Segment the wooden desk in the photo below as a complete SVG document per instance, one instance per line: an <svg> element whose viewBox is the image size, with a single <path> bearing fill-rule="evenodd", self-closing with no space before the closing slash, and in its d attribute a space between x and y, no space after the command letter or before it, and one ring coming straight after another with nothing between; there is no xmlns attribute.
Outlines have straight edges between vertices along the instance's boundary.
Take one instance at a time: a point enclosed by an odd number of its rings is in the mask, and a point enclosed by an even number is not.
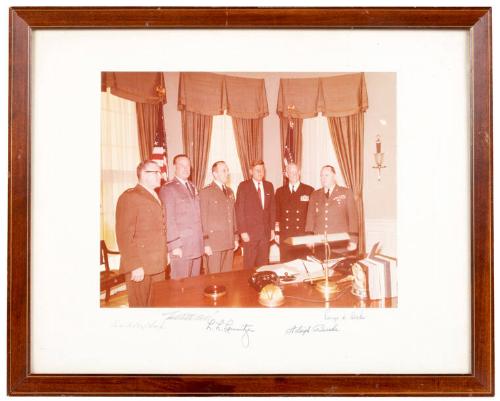
<svg viewBox="0 0 500 401"><path fill-rule="evenodd" d="M248 283L248 279L254 270L241 270L225 273L212 274L177 280L170 280L153 283L150 306L155 307L255 307L264 307L258 303L258 292ZM282 286L285 297L285 302L281 307L298 307L303 308L314 307L321 308L326 306L321 294L310 284L301 283L299 284L287 284ZM379 301L362 300L351 294L351 281L338 286L342 289L329 303L328 307L367 307L384 308L397 306L397 298L391 298ZM216 301L204 295L204 288L213 284L226 286L226 294ZM342 277L336 273L333 280L337 280Z"/></svg>

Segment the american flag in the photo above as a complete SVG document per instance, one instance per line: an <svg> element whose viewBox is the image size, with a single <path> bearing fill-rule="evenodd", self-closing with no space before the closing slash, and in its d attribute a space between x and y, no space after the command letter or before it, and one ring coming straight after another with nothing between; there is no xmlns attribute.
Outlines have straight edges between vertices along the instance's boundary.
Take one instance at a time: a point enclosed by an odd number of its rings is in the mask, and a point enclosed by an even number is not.
<svg viewBox="0 0 500 401"><path fill-rule="evenodd" d="M294 163L294 159L293 155L294 151L294 143L293 139L294 135L294 123L292 119L289 119L288 122L287 130L287 134L285 139L284 156L283 154L285 168L289 163Z"/></svg>
<svg viewBox="0 0 500 401"><path fill-rule="evenodd" d="M166 135L164 127L163 108L162 104L158 104L158 121L157 128L155 134L155 139L151 159L159 165L161 173L162 180L167 181L168 175L168 164L166 144Z"/></svg>
<svg viewBox="0 0 500 401"><path fill-rule="evenodd" d="M283 175L285 185L288 181L285 175L287 164L295 162L294 157L295 150L294 137L294 121L290 115L291 111L295 109L295 106L288 106L288 116L287 131L285 139L283 159L284 168Z"/></svg>

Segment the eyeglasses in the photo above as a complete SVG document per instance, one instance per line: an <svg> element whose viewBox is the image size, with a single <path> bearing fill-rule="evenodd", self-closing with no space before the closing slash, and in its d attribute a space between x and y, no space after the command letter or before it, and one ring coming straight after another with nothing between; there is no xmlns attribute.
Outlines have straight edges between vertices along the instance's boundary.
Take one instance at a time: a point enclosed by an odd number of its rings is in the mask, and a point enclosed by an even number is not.
<svg viewBox="0 0 500 401"><path fill-rule="evenodd" d="M144 172L148 173L152 173L161 174L161 172L156 170L144 170Z"/></svg>

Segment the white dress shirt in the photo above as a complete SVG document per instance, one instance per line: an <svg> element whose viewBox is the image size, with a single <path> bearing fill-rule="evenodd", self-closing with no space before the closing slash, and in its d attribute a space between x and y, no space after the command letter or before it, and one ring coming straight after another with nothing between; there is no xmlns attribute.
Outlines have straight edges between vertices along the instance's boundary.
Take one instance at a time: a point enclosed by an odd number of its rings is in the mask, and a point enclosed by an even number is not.
<svg viewBox="0 0 500 401"><path fill-rule="evenodd" d="M296 192L298 190L300 183L299 181L297 182L296 183L292 185L293 184L289 184L289 188L291 193Z"/></svg>
<svg viewBox="0 0 500 401"><path fill-rule="evenodd" d="M265 201L265 196L264 192L263 183L262 181L257 181L253 179L252 180L258 193L259 185L260 187L261 195L260 193L261 200L261 204L263 209L264 209Z"/></svg>

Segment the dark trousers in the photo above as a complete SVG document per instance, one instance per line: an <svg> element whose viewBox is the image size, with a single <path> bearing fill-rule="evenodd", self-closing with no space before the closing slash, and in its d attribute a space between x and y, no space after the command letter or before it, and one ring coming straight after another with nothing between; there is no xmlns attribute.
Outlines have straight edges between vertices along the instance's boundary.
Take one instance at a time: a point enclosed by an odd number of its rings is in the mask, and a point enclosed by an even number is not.
<svg viewBox="0 0 500 401"><path fill-rule="evenodd" d="M149 299L151 294L151 287L152 283L165 280L165 272L163 271L153 275L144 275L143 281L137 282L130 280L131 275L129 272L126 276L126 283L128 298L128 303L129 307L147 307L149 303Z"/></svg>
<svg viewBox="0 0 500 401"><path fill-rule="evenodd" d="M265 265L269 263L269 249L270 247L269 240L265 239L260 240L246 242L243 242L243 255L244 253L243 262L244 268L250 268L259 267Z"/></svg>
<svg viewBox="0 0 500 401"><path fill-rule="evenodd" d="M228 272L232 270L233 259L234 253L233 248L228 250L220 251L213 251L213 254L207 257L208 272L209 274L213 273Z"/></svg>
<svg viewBox="0 0 500 401"><path fill-rule="evenodd" d="M200 275L201 260L201 256L197 258L192 259L184 258L179 258L170 254L171 260L171 271L170 275L171 279L177 279L191 277Z"/></svg>
<svg viewBox="0 0 500 401"><path fill-rule="evenodd" d="M280 241L280 262L282 263L293 260L298 259L306 259L307 255L311 255L312 251L308 248L306 246L302 245L293 246L285 244Z"/></svg>

